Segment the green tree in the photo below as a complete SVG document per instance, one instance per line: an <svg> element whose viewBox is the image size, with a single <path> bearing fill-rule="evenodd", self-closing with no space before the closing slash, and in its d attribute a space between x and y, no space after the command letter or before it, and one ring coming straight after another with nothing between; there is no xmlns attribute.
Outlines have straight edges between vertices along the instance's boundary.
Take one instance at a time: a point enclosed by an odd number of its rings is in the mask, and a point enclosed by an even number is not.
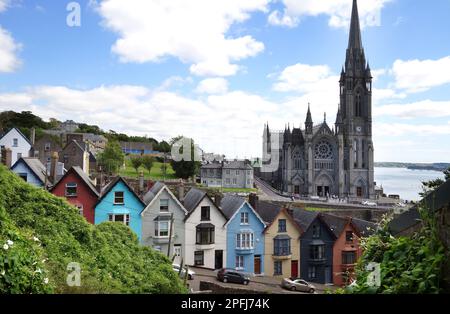
<svg viewBox="0 0 450 314"><path fill-rule="evenodd" d="M176 156L172 156L171 165L175 173L178 178L187 179L197 174L201 164L199 161L195 161L196 153L196 149L195 145L194 140L180 136L174 138L170 141L172 146L172 147L177 146L175 150L182 156L183 155L184 147L179 146L180 141L188 142L191 146L191 150L189 158L180 160L175 160L174 157Z"/></svg>
<svg viewBox="0 0 450 314"><path fill-rule="evenodd" d="M167 142L165 141L161 141L160 143L155 146L155 149L160 152L165 153L170 153L171 149L171 145Z"/></svg>
<svg viewBox="0 0 450 314"><path fill-rule="evenodd" d="M137 174L139 169L143 163L143 158L140 156L131 156L130 159L132 166L132 167L136 170Z"/></svg>
<svg viewBox="0 0 450 314"><path fill-rule="evenodd" d="M125 156L118 142L116 141L109 141L105 148L103 152L98 155L98 163L103 169L109 173L117 173L120 167L123 165Z"/></svg>
<svg viewBox="0 0 450 314"><path fill-rule="evenodd" d="M422 183L423 187L422 185L423 192L419 193L421 197L425 197L427 195L431 192L435 190L444 183L449 180L450 180L450 168L446 169L448 170L443 171L444 175L445 175L445 179L443 180L439 178L439 179L432 180L428 181L423 181Z"/></svg>
<svg viewBox="0 0 450 314"><path fill-rule="evenodd" d="M149 173L149 175L153 166L154 160L154 158L152 156L148 155L145 155L141 157L142 165Z"/></svg>

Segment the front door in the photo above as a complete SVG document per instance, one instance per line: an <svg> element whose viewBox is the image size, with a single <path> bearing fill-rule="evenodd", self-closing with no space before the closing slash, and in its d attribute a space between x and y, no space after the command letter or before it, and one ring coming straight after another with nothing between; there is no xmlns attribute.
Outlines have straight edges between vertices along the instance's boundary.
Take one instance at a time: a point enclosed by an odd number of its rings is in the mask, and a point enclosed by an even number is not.
<svg viewBox="0 0 450 314"><path fill-rule="evenodd" d="M291 261L291 277L294 278L298 278L298 261L294 260L296 261Z"/></svg>
<svg viewBox="0 0 450 314"><path fill-rule="evenodd" d="M219 269L223 268L223 250L216 250L215 253L215 269Z"/></svg>
<svg viewBox="0 0 450 314"><path fill-rule="evenodd" d="M325 284L330 284L332 283L331 272L331 267L327 266L325 268Z"/></svg>
<svg viewBox="0 0 450 314"><path fill-rule="evenodd" d="M298 195L299 193L300 195L300 186L299 185L295 185L294 188L294 194Z"/></svg>
<svg viewBox="0 0 450 314"><path fill-rule="evenodd" d="M363 195L363 191L362 187L357 187L357 197L360 197L360 199Z"/></svg>
<svg viewBox="0 0 450 314"><path fill-rule="evenodd" d="M261 256L257 255L255 255L254 260L254 273L256 274L260 274L261 272Z"/></svg>
<svg viewBox="0 0 450 314"><path fill-rule="evenodd" d="M318 186L317 189L317 196L322 197L323 197L323 191L322 186Z"/></svg>

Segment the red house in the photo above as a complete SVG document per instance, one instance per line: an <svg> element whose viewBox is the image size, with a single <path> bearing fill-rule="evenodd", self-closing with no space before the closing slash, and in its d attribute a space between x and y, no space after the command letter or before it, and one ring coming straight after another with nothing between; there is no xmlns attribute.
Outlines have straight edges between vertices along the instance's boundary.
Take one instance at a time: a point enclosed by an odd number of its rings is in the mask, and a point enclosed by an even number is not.
<svg viewBox="0 0 450 314"><path fill-rule="evenodd" d="M370 222L350 217L346 218L334 216L329 214L324 216L324 219L333 233L335 234L336 238L333 248L333 284L337 286L344 286L350 284L354 277L354 269L358 260L362 254L362 249L360 243L361 238L369 236L376 228L375 224Z"/></svg>
<svg viewBox="0 0 450 314"><path fill-rule="evenodd" d="M94 224L95 222L95 206L99 198L99 194L95 186L86 173L78 166L74 166L66 173L50 191L53 194L57 196L66 198L68 202L79 208L80 212L86 219L89 223Z"/></svg>

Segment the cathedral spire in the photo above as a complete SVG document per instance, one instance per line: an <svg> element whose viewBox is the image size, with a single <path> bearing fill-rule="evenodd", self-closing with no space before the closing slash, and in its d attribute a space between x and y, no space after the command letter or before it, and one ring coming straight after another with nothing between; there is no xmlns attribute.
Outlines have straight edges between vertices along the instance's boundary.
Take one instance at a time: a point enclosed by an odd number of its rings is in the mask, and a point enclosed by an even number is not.
<svg viewBox="0 0 450 314"><path fill-rule="evenodd" d="M310 108L310 104L308 102L308 109L306 123L312 123L313 121L312 122L312 117Z"/></svg>
<svg viewBox="0 0 450 314"><path fill-rule="evenodd" d="M356 49L361 50L363 49L361 36L361 32L359 16L357 2L357 0L353 0L353 5L352 12L350 29L349 42L348 49Z"/></svg>

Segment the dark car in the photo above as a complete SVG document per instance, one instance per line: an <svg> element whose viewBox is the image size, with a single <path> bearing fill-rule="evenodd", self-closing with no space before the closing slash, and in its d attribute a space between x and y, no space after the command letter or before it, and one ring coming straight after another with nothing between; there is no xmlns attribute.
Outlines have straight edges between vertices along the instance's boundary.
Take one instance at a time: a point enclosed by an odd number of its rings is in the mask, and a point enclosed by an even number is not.
<svg viewBox="0 0 450 314"><path fill-rule="evenodd" d="M225 269L223 268L218 271L217 275L217 279L225 283L229 282L232 283L237 283L241 284L248 285L250 281L250 277L247 275L231 269Z"/></svg>

